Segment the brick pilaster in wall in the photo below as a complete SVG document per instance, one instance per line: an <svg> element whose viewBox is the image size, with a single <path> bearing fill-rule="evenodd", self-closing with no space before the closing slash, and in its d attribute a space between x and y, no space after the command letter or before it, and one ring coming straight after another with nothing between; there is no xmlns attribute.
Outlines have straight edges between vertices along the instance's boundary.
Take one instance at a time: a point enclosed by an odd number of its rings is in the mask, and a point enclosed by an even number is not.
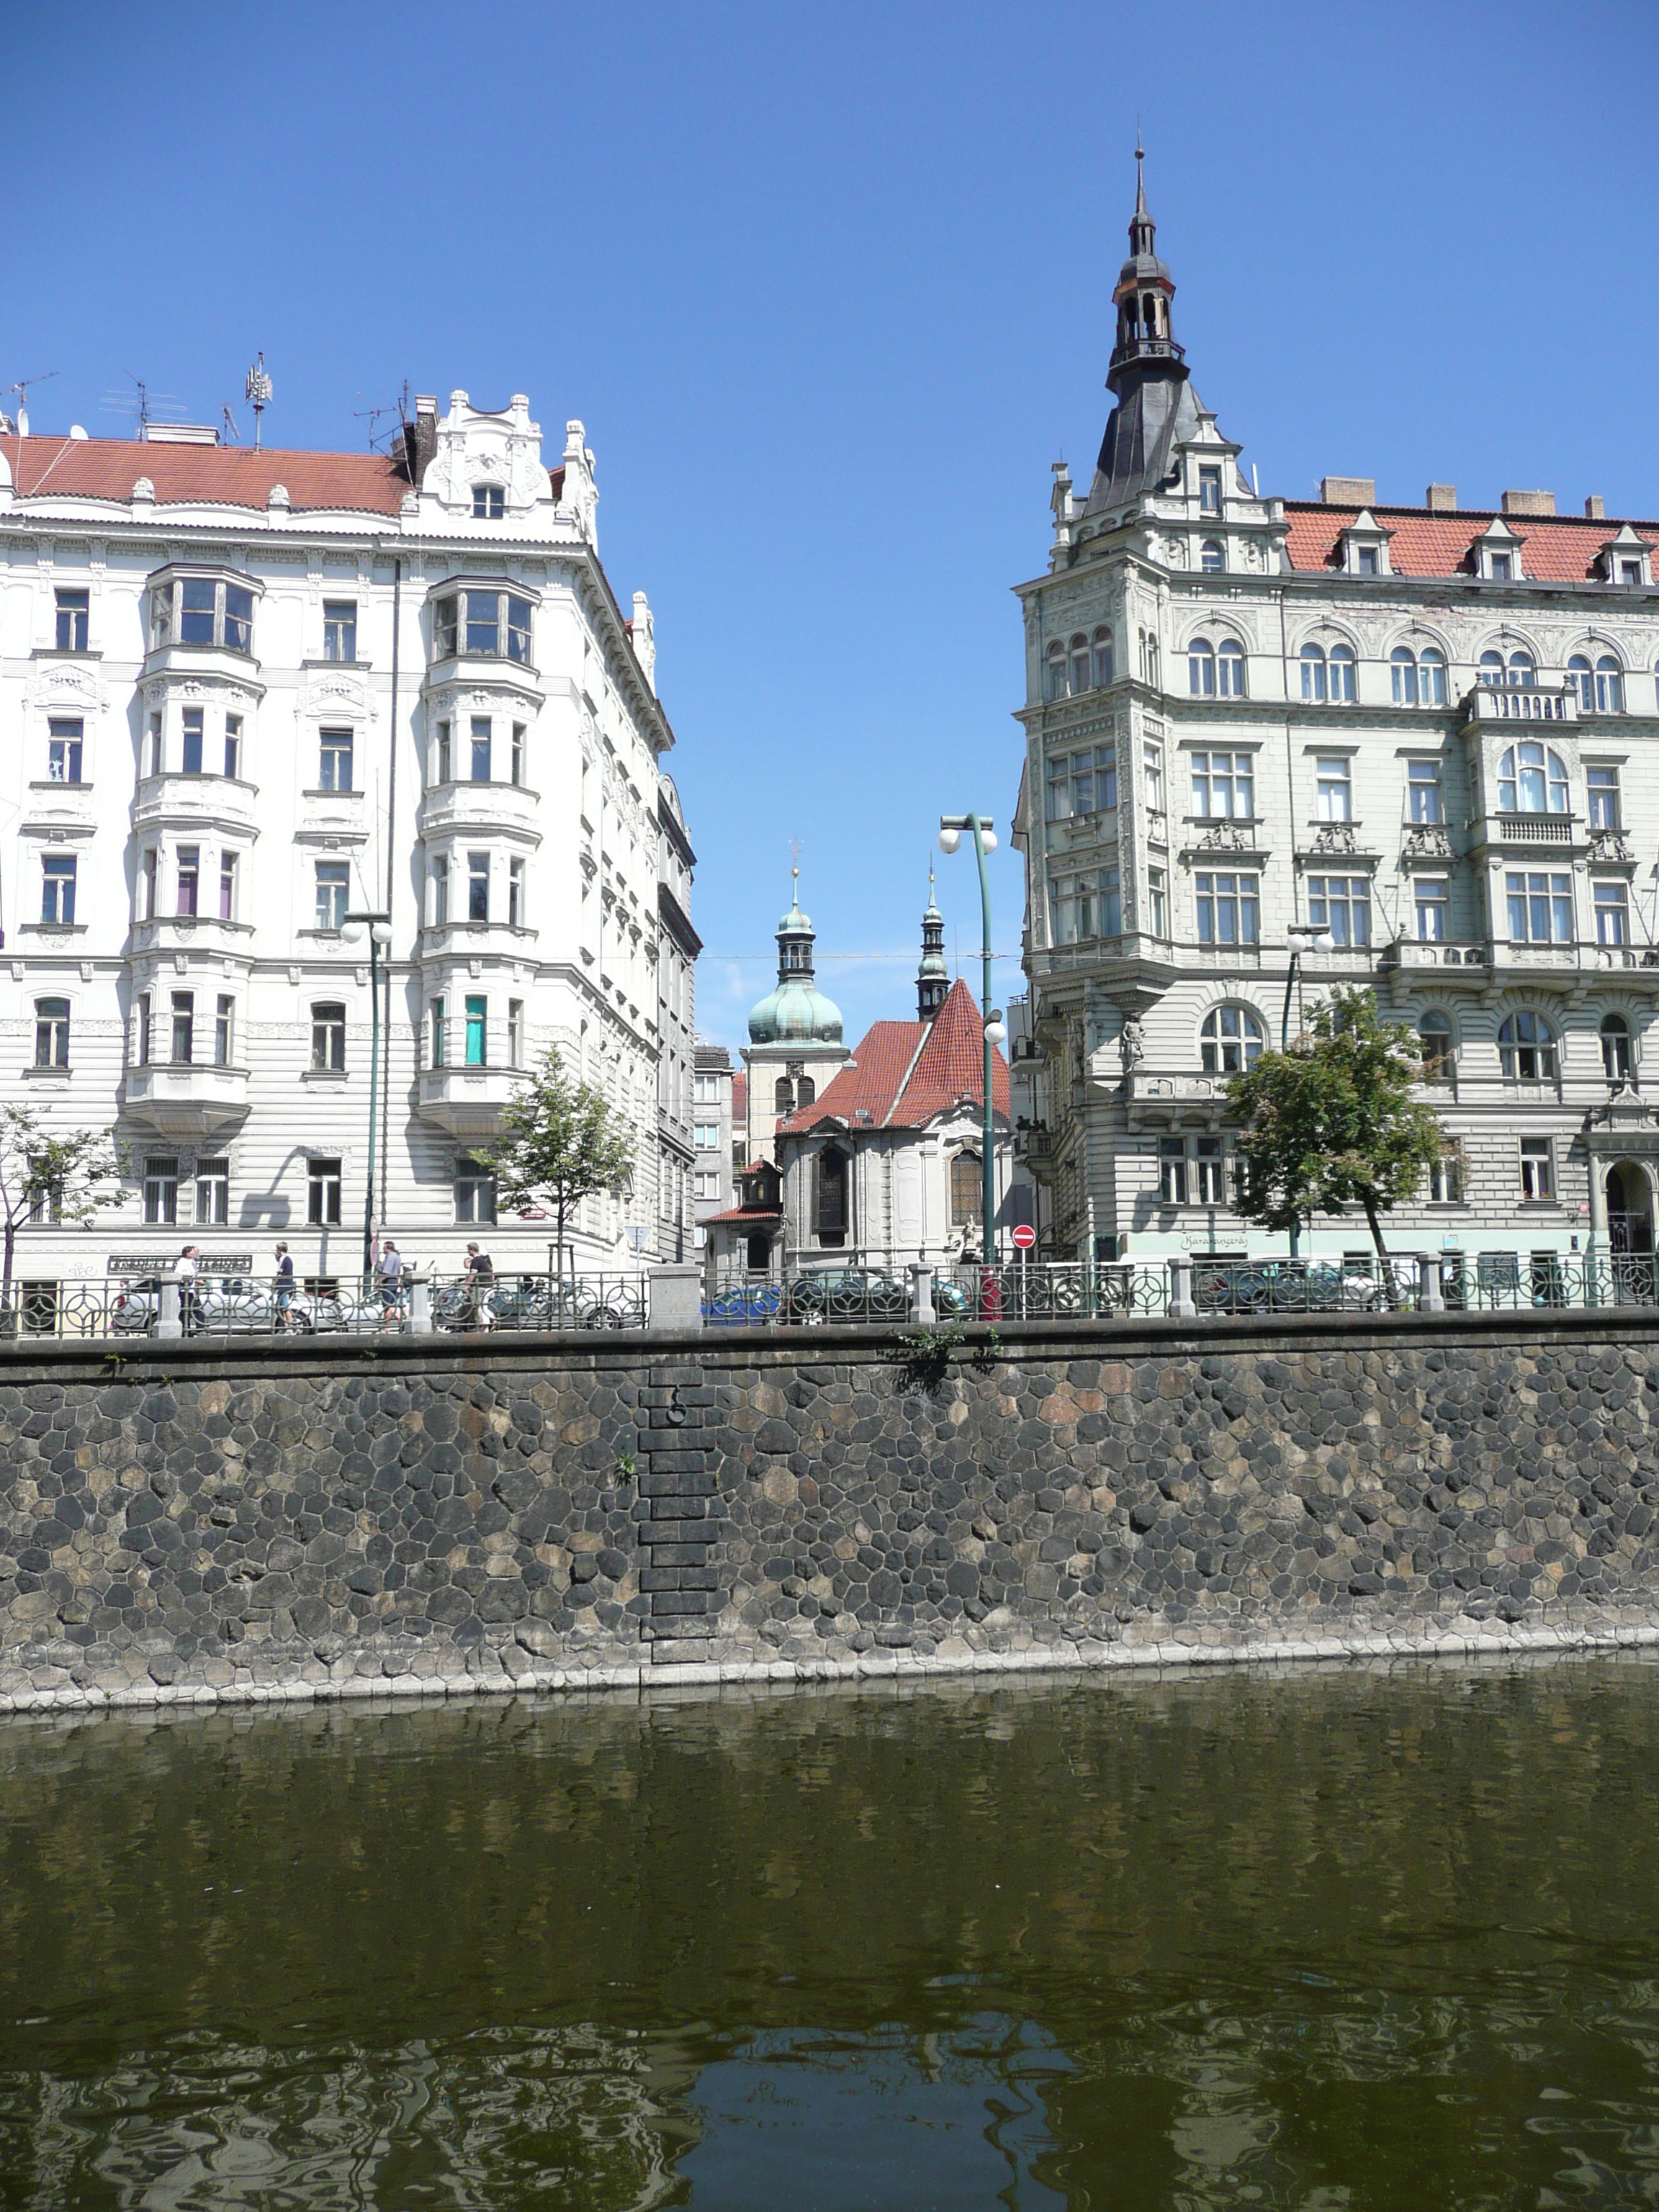
<svg viewBox="0 0 1659 2212"><path fill-rule="evenodd" d="M717 1465L712 1447L715 1391L706 1385L700 1364L653 1368L641 1404L644 1451L638 1475L636 1533L641 1553L638 1586L650 1603L641 1632L653 1660L699 1661L706 1658L719 1608L714 1551L720 1512Z"/></svg>

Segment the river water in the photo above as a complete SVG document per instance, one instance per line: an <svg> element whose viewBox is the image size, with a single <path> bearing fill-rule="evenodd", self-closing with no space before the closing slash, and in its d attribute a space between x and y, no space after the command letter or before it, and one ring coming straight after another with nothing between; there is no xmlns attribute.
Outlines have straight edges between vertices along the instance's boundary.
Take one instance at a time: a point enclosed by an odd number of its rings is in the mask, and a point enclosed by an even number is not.
<svg viewBox="0 0 1659 2212"><path fill-rule="evenodd" d="M714 2207L723 2212L927 2212L927 2208L1294 2208L1308 2212L1659 2204L1659 1667L1635 1661L1492 1668L1251 1672L624 1703L609 1700L0 1723L0 2206L198 2209Z"/></svg>

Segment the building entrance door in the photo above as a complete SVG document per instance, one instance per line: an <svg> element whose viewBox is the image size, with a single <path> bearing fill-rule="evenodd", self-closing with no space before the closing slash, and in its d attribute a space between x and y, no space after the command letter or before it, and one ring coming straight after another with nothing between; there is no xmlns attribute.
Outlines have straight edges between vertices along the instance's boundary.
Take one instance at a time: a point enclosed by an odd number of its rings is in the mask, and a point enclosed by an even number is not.
<svg viewBox="0 0 1659 2212"><path fill-rule="evenodd" d="M1626 1160L1608 1169L1606 1180L1608 1235L1617 1297L1620 1302L1652 1303L1656 1293L1652 1200L1648 1177L1638 1164Z"/></svg>

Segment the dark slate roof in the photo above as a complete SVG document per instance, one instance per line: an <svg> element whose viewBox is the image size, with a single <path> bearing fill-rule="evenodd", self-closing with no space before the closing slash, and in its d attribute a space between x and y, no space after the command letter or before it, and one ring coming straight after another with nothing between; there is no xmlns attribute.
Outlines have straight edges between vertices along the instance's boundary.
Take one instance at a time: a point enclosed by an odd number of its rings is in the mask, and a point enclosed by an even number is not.
<svg viewBox="0 0 1659 2212"><path fill-rule="evenodd" d="M1109 417L1084 513L1091 514L1123 506L1161 484L1172 472L1175 443L1199 434L1202 405L1183 372L1176 374L1139 374L1132 379Z"/></svg>

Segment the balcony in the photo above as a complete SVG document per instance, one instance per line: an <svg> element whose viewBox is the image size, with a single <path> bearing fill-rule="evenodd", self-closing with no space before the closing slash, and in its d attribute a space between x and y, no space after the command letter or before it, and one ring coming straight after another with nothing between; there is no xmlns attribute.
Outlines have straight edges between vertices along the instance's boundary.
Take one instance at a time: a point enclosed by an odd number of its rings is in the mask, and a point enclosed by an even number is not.
<svg viewBox="0 0 1659 2212"><path fill-rule="evenodd" d="M150 953L167 954L190 951L228 953L242 958L251 957L253 923L223 920L210 915L160 915L134 922L131 945L134 955Z"/></svg>
<svg viewBox="0 0 1659 2212"><path fill-rule="evenodd" d="M126 1069L122 1107L125 1118L168 1138L184 1139L205 1137L240 1121L249 1110L249 1073L246 1068L184 1062L161 1062Z"/></svg>
<svg viewBox="0 0 1659 2212"><path fill-rule="evenodd" d="M416 834L430 839L449 835L503 834L531 846L540 844L540 793L524 787L501 781L454 781L428 788L420 799Z"/></svg>
<svg viewBox="0 0 1659 2212"><path fill-rule="evenodd" d="M1524 848L1534 852L1545 848L1565 859L1583 844L1582 824L1579 818L1568 813L1540 812L1497 812L1476 819L1473 826L1474 848Z"/></svg>
<svg viewBox="0 0 1659 2212"><path fill-rule="evenodd" d="M1431 975L1438 980L1483 988L1488 979L1491 964L1491 947L1484 941L1456 942L1425 942L1402 939L1385 949L1384 958L1404 973Z"/></svg>
<svg viewBox="0 0 1659 2212"><path fill-rule="evenodd" d="M1462 708L1466 723L1498 722L1501 723L1565 724L1577 720L1577 694L1574 686L1526 686L1477 684L1464 698Z"/></svg>
<svg viewBox="0 0 1659 2212"><path fill-rule="evenodd" d="M169 773L140 779L131 813L135 831L167 827L186 832L222 828L250 839L257 836L256 814L258 787L251 781L216 775Z"/></svg>
<svg viewBox="0 0 1659 2212"><path fill-rule="evenodd" d="M503 1067L451 1066L423 1070L420 1075L419 1111L423 1118L438 1125L464 1144L488 1141L497 1134L501 1110L524 1079L524 1072Z"/></svg>

